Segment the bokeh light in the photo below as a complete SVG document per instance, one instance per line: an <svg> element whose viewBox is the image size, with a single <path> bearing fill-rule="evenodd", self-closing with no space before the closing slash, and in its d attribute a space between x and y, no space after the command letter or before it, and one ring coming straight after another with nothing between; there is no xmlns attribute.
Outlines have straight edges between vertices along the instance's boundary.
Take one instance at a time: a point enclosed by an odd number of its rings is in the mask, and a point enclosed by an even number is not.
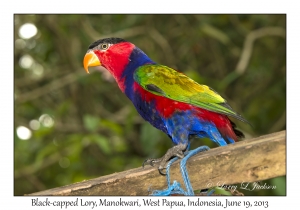
<svg viewBox="0 0 300 210"><path fill-rule="evenodd" d="M32 72L35 77L41 77L43 75L44 71L44 67L38 63L34 63L34 65L32 67Z"/></svg>
<svg viewBox="0 0 300 210"><path fill-rule="evenodd" d="M48 127L52 127L54 125L54 121L52 117L51 116L47 114L44 114L40 116L39 121L43 126Z"/></svg>
<svg viewBox="0 0 300 210"><path fill-rule="evenodd" d="M26 42L22 39L17 39L15 42L15 47L18 49L24 49L26 45Z"/></svg>
<svg viewBox="0 0 300 210"><path fill-rule="evenodd" d="M33 49L36 45L36 41L34 40L30 40L26 42L26 47L29 49Z"/></svg>
<svg viewBox="0 0 300 210"><path fill-rule="evenodd" d="M19 36L24 39L29 39L37 34L37 29L35 25L31 23L26 23L22 25L19 30Z"/></svg>
<svg viewBox="0 0 300 210"><path fill-rule="evenodd" d="M22 68L27 69L31 68L34 63L34 61L32 57L30 55L26 54L22 56L19 61L19 64Z"/></svg>
<svg viewBox="0 0 300 210"><path fill-rule="evenodd" d="M19 139L23 140L27 140L31 138L32 134L31 130L24 126L18 126L16 129L17 135L19 138Z"/></svg>
<svg viewBox="0 0 300 210"><path fill-rule="evenodd" d="M38 130L40 127L40 122L39 121L34 119L35 120L31 120L29 123L30 128L33 130Z"/></svg>
<svg viewBox="0 0 300 210"><path fill-rule="evenodd" d="M64 157L59 160L59 164L62 168L66 168L69 167L70 163L69 159L65 157Z"/></svg>

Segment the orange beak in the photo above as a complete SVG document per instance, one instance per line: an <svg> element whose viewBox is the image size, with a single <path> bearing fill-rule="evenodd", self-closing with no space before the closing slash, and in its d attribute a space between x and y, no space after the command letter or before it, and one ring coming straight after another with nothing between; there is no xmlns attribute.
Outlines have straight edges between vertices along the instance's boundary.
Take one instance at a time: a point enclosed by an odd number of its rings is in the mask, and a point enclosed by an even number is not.
<svg viewBox="0 0 300 210"><path fill-rule="evenodd" d="M92 51L87 53L86 54L84 58L83 63L84 69L85 69L87 73L89 73L88 68L89 67L97 66L101 65L101 64L98 58L94 52Z"/></svg>

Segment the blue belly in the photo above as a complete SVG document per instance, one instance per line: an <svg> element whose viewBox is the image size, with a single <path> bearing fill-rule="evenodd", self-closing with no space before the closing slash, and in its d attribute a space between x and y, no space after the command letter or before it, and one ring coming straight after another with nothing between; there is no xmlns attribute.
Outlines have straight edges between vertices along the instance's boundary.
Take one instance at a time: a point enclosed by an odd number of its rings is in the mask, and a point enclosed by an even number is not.
<svg viewBox="0 0 300 210"><path fill-rule="evenodd" d="M155 101L147 102L144 99L143 101L140 95L135 95L135 98L133 102L134 105L140 115L153 126L167 134L168 134L167 127L166 129L165 123L161 116L158 112L155 107Z"/></svg>

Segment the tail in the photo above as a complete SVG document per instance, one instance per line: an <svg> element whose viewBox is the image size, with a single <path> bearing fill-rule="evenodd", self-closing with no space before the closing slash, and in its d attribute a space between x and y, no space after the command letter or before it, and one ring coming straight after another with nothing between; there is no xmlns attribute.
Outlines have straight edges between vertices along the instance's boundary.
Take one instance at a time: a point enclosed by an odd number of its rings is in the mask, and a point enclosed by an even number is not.
<svg viewBox="0 0 300 210"><path fill-rule="evenodd" d="M206 126L201 125L202 129L206 127L210 129L202 130L207 133L208 137L217 143L221 146L225 146L224 145L233 143L244 137L244 135L241 131L237 129L235 123L234 123L229 119L227 115L217 113L202 109L199 108L198 116L200 120L201 119L202 123L200 124L206 124ZM208 125L213 124L213 126L207 126L206 122ZM198 134L199 137L201 137L201 134Z"/></svg>
<svg viewBox="0 0 300 210"><path fill-rule="evenodd" d="M244 138L245 137L243 133L239 130L236 129L236 124L230 120L229 120L233 129L233 130L235 134L238 138L239 139Z"/></svg>
<svg viewBox="0 0 300 210"><path fill-rule="evenodd" d="M228 145L229 144L236 142L242 138L244 138L244 134L239 130L236 128L236 124L233 122L228 118L227 117L228 122L225 126L223 125L222 127L218 127L218 129L221 135Z"/></svg>

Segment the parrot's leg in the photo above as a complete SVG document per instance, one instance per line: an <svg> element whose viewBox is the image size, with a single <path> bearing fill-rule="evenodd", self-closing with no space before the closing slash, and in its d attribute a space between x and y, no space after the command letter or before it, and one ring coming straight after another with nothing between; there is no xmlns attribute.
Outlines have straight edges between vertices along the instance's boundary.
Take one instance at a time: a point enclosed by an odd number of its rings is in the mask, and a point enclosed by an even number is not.
<svg viewBox="0 0 300 210"><path fill-rule="evenodd" d="M188 144L184 144L180 143L181 144L176 145L169 149L163 157L156 159L146 159L143 164L143 168L145 165L149 165L153 166L157 163L160 163L158 169L161 175L166 175L166 173L162 172L168 160L169 160L173 157L185 158L184 157L184 152L187 148Z"/></svg>
<svg viewBox="0 0 300 210"><path fill-rule="evenodd" d="M210 148L207 146L201 146L193 150L189 151L185 153L185 157L181 160L180 164L180 168L184 182L185 185L187 190L187 194L190 195L194 195L193 189L189 179L188 172L186 168L186 164L188 159L193 156L201 152L208 151Z"/></svg>
<svg viewBox="0 0 300 210"><path fill-rule="evenodd" d="M179 194L186 195L194 195L194 192L191 184L189 179L188 172L186 167L186 163L190 157L197 154L197 153L209 150L209 147L205 146L200 147L190 151L185 150L185 157L181 159L180 165L180 169L182 176L185 185L186 191L180 187L180 183L175 180L174 181L172 185L171 183L170 172L170 168L173 163L177 160L178 160L178 156L171 159L168 163L166 168L166 172L167 176L166 175L167 180L168 188L164 190L158 190L154 191L152 195L160 196L165 195ZM210 192L208 192L207 195L211 195L214 191Z"/></svg>

